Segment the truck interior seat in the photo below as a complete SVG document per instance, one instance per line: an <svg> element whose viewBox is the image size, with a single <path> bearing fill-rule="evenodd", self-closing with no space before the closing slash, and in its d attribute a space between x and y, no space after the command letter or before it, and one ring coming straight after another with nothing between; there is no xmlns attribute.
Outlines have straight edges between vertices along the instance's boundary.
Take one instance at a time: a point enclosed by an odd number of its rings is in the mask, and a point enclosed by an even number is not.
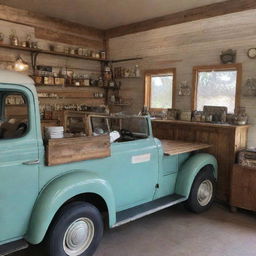
<svg viewBox="0 0 256 256"><path fill-rule="evenodd" d="M17 138L22 137L26 132L28 127L27 125L27 121L25 120L21 120L11 119L7 121L2 123L0 126L0 139L6 139Z"/></svg>

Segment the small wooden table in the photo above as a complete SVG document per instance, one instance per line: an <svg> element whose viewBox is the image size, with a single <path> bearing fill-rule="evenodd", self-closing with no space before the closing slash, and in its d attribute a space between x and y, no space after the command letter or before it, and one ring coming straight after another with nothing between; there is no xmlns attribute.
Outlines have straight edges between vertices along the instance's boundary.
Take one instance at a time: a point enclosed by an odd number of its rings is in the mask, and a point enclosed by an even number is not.
<svg viewBox="0 0 256 256"><path fill-rule="evenodd" d="M212 146L211 145L202 143L194 142L188 142L176 140L160 140L162 144L164 150L164 154L167 155L175 155L190 152L208 148Z"/></svg>

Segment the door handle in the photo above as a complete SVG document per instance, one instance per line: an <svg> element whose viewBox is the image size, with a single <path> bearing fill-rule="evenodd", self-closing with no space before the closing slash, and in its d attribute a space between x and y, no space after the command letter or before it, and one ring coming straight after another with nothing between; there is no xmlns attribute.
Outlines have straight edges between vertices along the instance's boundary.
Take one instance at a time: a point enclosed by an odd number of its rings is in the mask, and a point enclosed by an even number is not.
<svg viewBox="0 0 256 256"><path fill-rule="evenodd" d="M25 162L21 163L24 165L33 165L38 164L41 162L38 160L34 160Z"/></svg>

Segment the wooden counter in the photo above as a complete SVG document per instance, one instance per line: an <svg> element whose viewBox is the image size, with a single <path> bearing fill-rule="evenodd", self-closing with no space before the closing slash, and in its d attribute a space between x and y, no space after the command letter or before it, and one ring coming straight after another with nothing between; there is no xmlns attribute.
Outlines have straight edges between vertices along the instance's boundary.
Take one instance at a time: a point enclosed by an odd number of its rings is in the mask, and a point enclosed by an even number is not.
<svg viewBox="0 0 256 256"><path fill-rule="evenodd" d="M246 147L247 141L247 137L249 125L240 126L224 124L201 123L195 122L190 122L174 120L153 120L152 122L153 132L154 136L160 139L174 140L178 140L190 142L198 142L212 145L212 147L203 150L203 152L207 152L214 155L217 159L219 167L218 170L217 197L220 200L228 202L230 195L230 181L232 168L235 162L236 152Z"/></svg>

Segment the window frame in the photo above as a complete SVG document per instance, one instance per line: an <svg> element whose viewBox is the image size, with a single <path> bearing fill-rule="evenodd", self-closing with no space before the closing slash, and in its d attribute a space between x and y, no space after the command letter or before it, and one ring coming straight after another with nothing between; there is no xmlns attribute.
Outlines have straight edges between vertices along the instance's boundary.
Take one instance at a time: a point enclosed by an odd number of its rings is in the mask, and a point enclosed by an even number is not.
<svg viewBox="0 0 256 256"><path fill-rule="evenodd" d="M21 94L24 98L24 101L27 106L28 125L27 128L26 132L20 137L8 138L1 138L0 141L9 141L20 140L27 137L31 132L31 121L30 104L29 95L24 91L23 90L11 89L5 89L0 93L1 101L0 99L1 105L0 121L4 116L5 114L5 109L7 105L6 102L6 98L11 95Z"/></svg>
<svg viewBox="0 0 256 256"><path fill-rule="evenodd" d="M145 79L144 84L144 106L148 107L149 109L150 110L155 111L159 111L166 110L163 108L151 108L151 80L152 76L155 76L160 75L158 76L165 75L171 75L173 76L172 93L172 107L170 108L175 108L176 102L176 68L167 68L167 69L147 70L145 72L145 76L144 74Z"/></svg>
<svg viewBox="0 0 256 256"><path fill-rule="evenodd" d="M238 63L234 64L223 64L215 65L197 66L193 67L193 71L192 90L192 99L191 107L192 111L196 111L197 109L197 100L198 80L198 76L199 72L203 72L222 71L237 71L236 88L235 103L235 107L234 111L236 112L239 109L240 105L241 92L242 76L242 65L241 63Z"/></svg>

